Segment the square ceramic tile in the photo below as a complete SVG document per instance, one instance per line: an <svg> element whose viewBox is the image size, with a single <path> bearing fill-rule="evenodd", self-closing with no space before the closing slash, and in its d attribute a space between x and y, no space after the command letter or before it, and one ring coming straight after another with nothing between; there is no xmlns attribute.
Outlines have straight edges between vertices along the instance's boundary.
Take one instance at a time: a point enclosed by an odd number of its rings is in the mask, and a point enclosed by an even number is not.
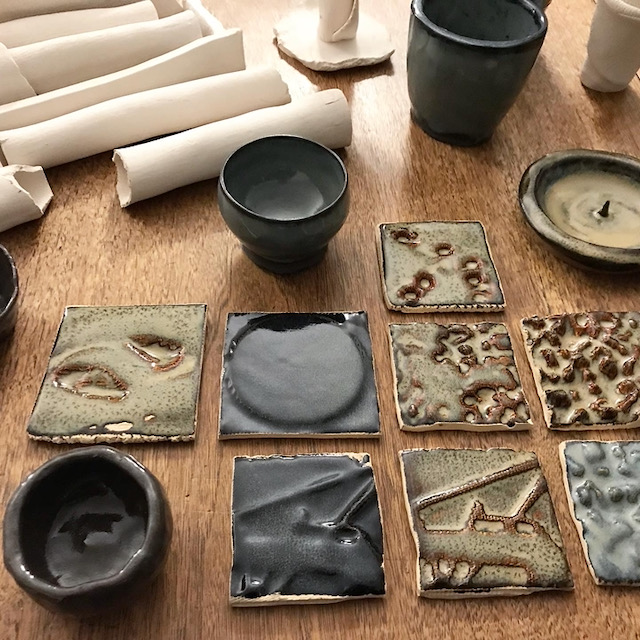
<svg viewBox="0 0 640 640"><path fill-rule="evenodd" d="M29 437L58 443L81 442L130 442L181 441L194 440L204 344L206 305L190 305L110 307L71 306L66 308L53 348L48 367L28 427Z"/></svg>
<svg viewBox="0 0 640 640"><path fill-rule="evenodd" d="M461 324L410 323L390 325L391 350L396 390L396 408L401 428L414 431L453 429L480 431L526 429L531 426L528 405L522 389L508 332L505 325L500 323Z"/></svg>
<svg viewBox="0 0 640 640"><path fill-rule="evenodd" d="M233 564L230 585L230 601L235 606L323 602L385 595L382 528L373 473L368 454L310 454L306 455L235 458L232 505Z"/></svg>
<svg viewBox="0 0 640 640"><path fill-rule="evenodd" d="M521 321L527 351L548 427L554 429L585 430L607 428L627 428L640 426L640 397L638 393L640 346L640 312L614 313L600 311L527 318Z"/></svg>
<svg viewBox="0 0 640 640"><path fill-rule="evenodd" d="M561 444L560 449L565 485L574 520L578 529L589 569L597 584L604 585L625 585L640 586L640 482L640 441L613 442L570 441Z"/></svg>
<svg viewBox="0 0 640 640"><path fill-rule="evenodd" d="M385 302L389 309L408 313L446 311L498 311L504 308L504 299L500 283L490 252L482 223L473 221L396 223L380 225L379 256Z"/></svg>
<svg viewBox="0 0 640 640"><path fill-rule="evenodd" d="M547 590L571 590L573 584L560 533L544 476L534 453L500 449L481 450L467 449L415 450L401 451L406 503L418 552L418 595L435 598L456 598L480 596L512 596Z"/></svg>
<svg viewBox="0 0 640 640"><path fill-rule="evenodd" d="M220 438L267 437L377 436L379 432L379 418L370 339L366 314L362 312L348 313L245 313L229 314L225 339L221 391Z"/></svg>

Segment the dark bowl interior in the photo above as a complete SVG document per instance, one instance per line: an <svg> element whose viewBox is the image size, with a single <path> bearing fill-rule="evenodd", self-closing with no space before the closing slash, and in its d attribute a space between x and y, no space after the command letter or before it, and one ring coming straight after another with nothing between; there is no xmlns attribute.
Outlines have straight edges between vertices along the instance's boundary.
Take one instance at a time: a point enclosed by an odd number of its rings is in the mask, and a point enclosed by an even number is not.
<svg viewBox="0 0 640 640"><path fill-rule="evenodd" d="M6 249L0 245L0 317L12 301L17 295L17 275L14 263Z"/></svg>
<svg viewBox="0 0 640 640"><path fill-rule="evenodd" d="M229 196L237 205L256 216L276 221L292 221L312 217L331 207L345 191L347 182L346 169L336 154L323 146L307 139L289 136L275 136L260 139L243 146L228 159L221 176L221 183Z"/></svg>

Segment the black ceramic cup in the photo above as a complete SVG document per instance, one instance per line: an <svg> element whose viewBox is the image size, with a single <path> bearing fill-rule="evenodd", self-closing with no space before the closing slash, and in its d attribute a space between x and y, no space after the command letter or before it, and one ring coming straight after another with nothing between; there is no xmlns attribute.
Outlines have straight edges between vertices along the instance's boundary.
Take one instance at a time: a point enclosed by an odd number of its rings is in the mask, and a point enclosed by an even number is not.
<svg viewBox="0 0 640 640"><path fill-rule="evenodd" d="M6 338L13 330L15 326L17 314L18 282L18 273L14 262L8 251L0 244L0 340Z"/></svg>
<svg viewBox="0 0 640 640"><path fill-rule="evenodd" d="M164 564L171 538L172 526L170 510L159 481L132 457L105 446L93 446L56 457L28 475L12 496L5 513L3 546L5 566L21 588L40 604L55 611L82 616L101 614L129 603L133 595L156 576Z"/></svg>
<svg viewBox="0 0 640 640"><path fill-rule="evenodd" d="M547 22L543 10L528 0L413 0L407 59L408 84L413 120L433 138L456 146L473 146L488 140L519 94L535 61L547 31Z"/></svg>
<svg viewBox="0 0 640 640"><path fill-rule="evenodd" d="M341 228L347 216L349 200L347 171L340 158L333 151L311 140L294 136L279 135L258 139L243 146L227 159L219 178L218 201L221 214L229 228L241 242L248 257L263 269L278 273L291 273L312 266L321 260L331 239Z"/></svg>

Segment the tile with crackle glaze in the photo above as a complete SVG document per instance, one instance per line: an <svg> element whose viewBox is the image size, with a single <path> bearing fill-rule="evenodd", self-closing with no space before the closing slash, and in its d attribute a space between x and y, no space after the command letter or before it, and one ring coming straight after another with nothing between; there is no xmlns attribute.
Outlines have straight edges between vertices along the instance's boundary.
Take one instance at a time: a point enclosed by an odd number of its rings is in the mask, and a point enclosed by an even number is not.
<svg viewBox="0 0 640 640"><path fill-rule="evenodd" d="M578 529L589 569L598 585L611 585L640 586L640 441L605 442L587 441L568 441L560 445L560 449L565 485L574 520Z"/></svg>
<svg viewBox="0 0 640 640"><path fill-rule="evenodd" d="M233 606L248 606L282 604L328 603L346 599L383 596L385 592L382 527L373 472L368 454L307 454L293 456L235 457L232 504L233 563L230 582L230 601Z"/></svg>
<svg viewBox="0 0 640 640"><path fill-rule="evenodd" d="M206 304L187 305L133 306L107 307L73 306L66 308L53 348L47 370L26 431L31 438L59 443L185 441L194 439L206 324Z"/></svg>
<svg viewBox="0 0 640 640"><path fill-rule="evenodd" d="M380 238L378 250L384 297L387 308L408 313L446 311L498 311L504 308L504 298L482 224L475 221L454 221L448 222L392 223L380 225Z"/></svg>
<svg viewBox="0 0 640 640"><path fill-rule="evenodd" d="M233 313L228 315L223 358L219 438L276 437L370 437L379 435L379 417L370 338L366 312L347 313Z"/></svg>
<svg viewBox="0 0 640 640"><path fill-rule="evenodd" d="M640 427L640 386L638 377L640 370L640 313L636 312L610 312L594 311L522 319L522 328L527 352L541 400L547 425L550 429L579 430Z"/></svg>
<svg viewBox="0 0 640 640"><path fill-rule="evenodd" d="M573 583L553 507L544 476L534 453L501 449L478 450L470 449L417 449L400 451L407 508L418 552L417 577L419 595L432 598L453 598L495 596L518 596L546 590L572 590Z"/></svg>
<svg viewBox="0 0 640 640"><path fill-rule="evenodd" d="M391 352L396 386L396 408L401 429L416 431L452 429L475 431L510 430L528 429L531 425L528 405L522 389L508 332L505 325L500 323L459 324L413 323L390 325Z"/></svg>

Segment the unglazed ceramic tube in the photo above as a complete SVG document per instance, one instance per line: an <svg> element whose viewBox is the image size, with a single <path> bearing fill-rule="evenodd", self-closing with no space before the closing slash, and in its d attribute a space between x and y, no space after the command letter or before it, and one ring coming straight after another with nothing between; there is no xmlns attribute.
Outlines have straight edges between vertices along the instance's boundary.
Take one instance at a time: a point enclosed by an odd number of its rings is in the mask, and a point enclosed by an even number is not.
<svg viewBox="0 0 640 640"><path fill-rule="evenodd" d="M135 0L0 0L0 22L4 22L19 19L30 16L49 14L59 12L87 9L99 7L103 8L121 6L137 1Z"/></svg>
<svg viewBox="0 0 640 640"><path fill-rule="evenodd" d="M8 163L38 165L47 168L113 149L120 146L230 118L254 110L288 103L290 99L288 89L275 68L266 67L215 76L134 94L108 101L50 120L26 127L0 132L0 148Z"/></svg>
<svg viewBox="0 0 640 640"><path fill-rule="evenodd" d="M193 12L199 19L203 35L214 35L224 30L223 26L202 4L199 0L184 0L184 8Z"/></svg>
<svg viewBox="0 0 640 640"><path fill-rule="evenodd" d="M54 39L11 49L10 53L21 72L34 89L39 94L127 68L168 52L195 40L202 35L198 20L192 12L186 11L167 18Z"/></svg>
<svg viewBox="0 0 640 640"><path fill-rule="evenodd" d="M357 32L359 17L359 5L358 0L319 0L319 9L318 37L325 42L336 42L355 38Z"/></svg>
<svg viewBox="0 0 640 640"><path fill-rule="evenodd" d="M172 190L182 186L218 176L227 157L241 146L260 137L279 134L297 135L311 139L331 148L338 148L350 145L352 132L350 109L343 93L337 89L330 89L304 97L288 105L264 109L128 148L114 150L114 159L118 172L117 189L122 207Z"/></svg>
<svg viewBox="0 0 640 640"><path fill-rule="evenodd" d="M41 167L12 165L5 167L0 167L0 233L15 226L42 216L51 200L53 195L43 170Z"/></svg>
<svg viewBox="0 0 640 640"><path fill-rule="evenodd" d="M49 39L157 19L158 15L152 0L145 0L121 7L89 9L34 16L6 22L0 24L0 41L9 48L22 46Z"/></svg>
<svg viewBox="0 0 640 640"><path fill-rule="evenodd" d="M14 61L8 49L0 43L0 105L6 104L18 100L35 96L35 92Z"/></svg>
<svg viewBox="0 0 640 640"><path fill-rule="evenodd" d="M121 71L8 104L0 106L0 131L26 126L54 118L104 101L139 92L219 74L239 71L245 68L242 33L239 29L230 29L215 36L200 38L171 52ZM2 77L2 57L0 51L0 77ZM0 84L0 97L6 87Z"/></svg>

